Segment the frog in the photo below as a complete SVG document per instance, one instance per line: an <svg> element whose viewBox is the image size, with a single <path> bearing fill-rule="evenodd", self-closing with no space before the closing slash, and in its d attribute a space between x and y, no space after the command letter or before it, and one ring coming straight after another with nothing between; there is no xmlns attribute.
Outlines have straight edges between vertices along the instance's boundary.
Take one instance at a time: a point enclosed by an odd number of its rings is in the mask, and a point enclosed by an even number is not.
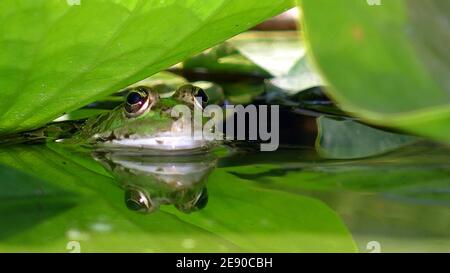
<svg viewBox="0 0 450 273"><path fill-rule="evenodd" d="M189 214L204 209L208 202L209 197L206 185L209 175L213 171L217 164L217 159L215 154L211 153L207 153L179 156L163 156L143 155L139 152L132 154L119 150L113 151L96 151L92 154L95 160L99 162L114 178L119 187L124 191L124 201L125 205L129 210L145 214L151 214L159 210L160 206L168 206L172 205L181 212Z"/></svg>
<svg viewBox="0 0 450 273"><path fill-rule="evenodd" d="M194 138L195 130L201 130L203 127L197 128L193 126L192 119L174 116L172 111L173 107L181 105L186 106L192 114L196 110L202 110L208 102L209 95L200 87L190 84L184 84L171 93L160 94L150 86L144 85L133 86L126 90L127 94L124 102L112 110L88 119L76 134L68 139L63 139L59 142L75 145L87 145L95 148L112 150L121 149L175 153L202 151L208 150L217 144L217 140Z"/></svg>

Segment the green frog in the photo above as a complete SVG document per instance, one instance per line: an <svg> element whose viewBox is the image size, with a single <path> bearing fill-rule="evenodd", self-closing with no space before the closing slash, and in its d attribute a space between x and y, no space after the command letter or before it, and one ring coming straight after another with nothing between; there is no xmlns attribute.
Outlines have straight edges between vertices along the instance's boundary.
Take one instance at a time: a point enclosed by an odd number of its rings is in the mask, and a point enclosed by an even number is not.
<svg viewBox="0 0 450 273"><path fill-rule="evenodd" d="M131 210L146 213L156 212L161 205L174 205L180 212L189 213L203 209L206 205L208 201L208 195L206 184L209 174L215 169L217 160L215 155L211 153L205 153L192 155L176 156L159 156L143 155L139 152L135 154L131 154L123 151L116 151L100 152L98 151L93 153L93 157L99 162L114 176L115 180L124 191L124 197L125 205Z"/></svg>
<svg viewBox="0 0 450 273"><path fill-rule="evenodd" d="M170 94L161 94L155 91L149 86L141 85L130 88L124 102L113 110L87 120L78 132L72 138L59 140L60 142L77 145L90 145L98 149L106 149L111 150L120 149L165 152L172 153L191 152L206 150L218 142L201 138L194 138L195 130L202 130L193 126L192 118L174 117L172 113L172 107L182 105L186 106L192 114L195 109L201 111L210 98L202 88L186 83Z"/></svg>

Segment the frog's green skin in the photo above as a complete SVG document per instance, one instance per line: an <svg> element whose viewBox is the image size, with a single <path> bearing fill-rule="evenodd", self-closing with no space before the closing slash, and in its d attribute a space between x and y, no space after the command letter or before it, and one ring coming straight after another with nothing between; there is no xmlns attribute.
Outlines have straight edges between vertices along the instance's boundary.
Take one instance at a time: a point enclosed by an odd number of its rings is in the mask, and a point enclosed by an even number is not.
<svg viewBox="0 0 450 273"><path fill-rule="evenodd" d="M200 88L188 84L180 87L170 96L163 97L154 92L151 87L145 86L137 86L130 89L130 93L145 89L149 96L148 107L141 113L131 116L126 107L127 101L110 112L104 113L96 117L89 119L77 134L69 140L62 141L71 144L87 144L99 148L118 149L118 148L155 150L158 151L187 151L207 149L216 142L204 139L194 139L192 133L187 125L186 119L180 118L175 118L171 116L172 107L176 105L186 105L192 111L196 108L201 109L202 106L195 98Z"/></svg>
<svg viewBox="0 0 450 273"><path fill-rule="evenodd" d="M206 206L208 199L207 191L205 185L208 176L216 165L216 159L213 154L207 153L189 156L167 156L163 157L147 156L143 156L139 152L133 155L121 153L120 151L111 151L107 152L94 152L94 158L102 164L114 177L121 187L125 192L125 203L128 209L149 213L158 209L160 205L173 205L182 212L189 213L201 209Z"/></svg>

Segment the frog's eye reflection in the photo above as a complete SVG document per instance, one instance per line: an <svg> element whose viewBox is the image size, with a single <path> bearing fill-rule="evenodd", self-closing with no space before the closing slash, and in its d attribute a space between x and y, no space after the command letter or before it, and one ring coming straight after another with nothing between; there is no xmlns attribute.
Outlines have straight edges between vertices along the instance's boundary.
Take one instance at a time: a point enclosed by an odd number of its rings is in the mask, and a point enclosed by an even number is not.
<svg viewBox="0 0 450 273"><path fill-rule="evenodd" d="M195 203L195 208L199 210L205 208L208 202L208 194L207 189L206 187L202 189L201 193L198 197L196 202Z"/></svg>
<svg viewBox="0 0 450 273"><path fill-rule="evenodd" d="M149 91L147 91L147 89L143 87L140 87L134 90L133 90L127 95L125 105L125 109L127 116L132 117L138 116L146 111L152 103L151 99L149 98L151 97Z"/></svg>
<svg viewBox="0 0 450 273"><path fill-rule="evenodd" d="M150 199L144 191L141 191L137 189L131 188L130 188L126 190L125 195L125 201L126 205L130 210L144 212L149 213L157 209L158 205Z"/></svg>
<svg viewBox="0 0 450 273"><path fill-rule="evenodd" d="M175 207L179 210L185 213L190 213L194 211L200 210L206 207L206 206L208 202L208 193L206 188L205 186L197 196L192 200L183 204L176 204Z"/></svg>

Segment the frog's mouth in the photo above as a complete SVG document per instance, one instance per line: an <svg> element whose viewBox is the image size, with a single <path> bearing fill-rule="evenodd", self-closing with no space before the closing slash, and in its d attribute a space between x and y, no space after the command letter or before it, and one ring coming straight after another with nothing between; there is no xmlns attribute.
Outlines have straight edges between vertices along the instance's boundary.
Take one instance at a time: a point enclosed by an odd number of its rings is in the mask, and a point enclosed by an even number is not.
<svg viewBox="0 0 450 273"><path fill-rule="evenodd" d="M102 142L99 146L107 148L125 148L123 149L132 148L145 149L163 151L188 151L208 148L212 145L212 141L207 140L202 138L198 139L191 136L183 135L175 135L168 133L164 133L156 135L150 136L145 136L137 138L124 138L109 140L111 141Z"/></svg>

